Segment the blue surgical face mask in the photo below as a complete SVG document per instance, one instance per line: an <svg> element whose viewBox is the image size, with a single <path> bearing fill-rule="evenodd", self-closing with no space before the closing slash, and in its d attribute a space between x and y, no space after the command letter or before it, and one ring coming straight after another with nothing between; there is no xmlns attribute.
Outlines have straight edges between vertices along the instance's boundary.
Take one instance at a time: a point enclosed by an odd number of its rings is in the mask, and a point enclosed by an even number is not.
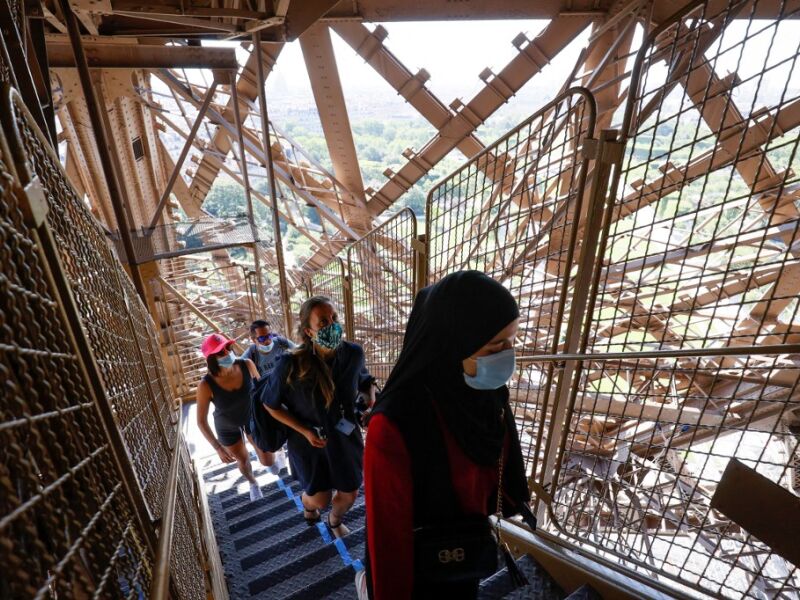
<svg viewBox="0 0 800 600"><path fill-rule="evenodd" d="M475 359L477 364L476 375L472 377L464 372L464 377L467 385L475 389L482 390L491 390L500 388L507 383L515 371L516 367L514 348L510 348L502 351Z"/></svg>
<svg viewBox="0 0 800 600"><path fill-rule="evenodd" d="M220 367L227 368L233 366L235 360L235 356L232 351L227 356L223 357L218 357L217 362Z"/></svg>
<svg viewBox="0 0 800 600"><path fill-rule="evenodd" d="M270 340L270 343L266 345L262 344L256 344L258 351L264 353L268 353L272 350L274 346L274 342Z"/></svg>
<svg viewBox="0 0 800 600"><path fill-rule="evenodd" d="M343 332L341 326L338 322L334 322L329 325L319 330L316 335L313 341L320 346L332 350L338 347L341 341Z"/></svg>

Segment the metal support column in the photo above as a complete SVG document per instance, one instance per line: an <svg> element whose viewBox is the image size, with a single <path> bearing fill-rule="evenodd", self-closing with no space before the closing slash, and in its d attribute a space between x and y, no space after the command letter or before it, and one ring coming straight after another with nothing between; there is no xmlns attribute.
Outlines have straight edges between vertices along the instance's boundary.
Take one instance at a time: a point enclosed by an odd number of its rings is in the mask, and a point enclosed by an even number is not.
<svg viewBox="0 0 800 600"><path fill-rule="evenodd" d="M582 352L585 348L584 322L587 313L592 313L593 305L589 297L596 278L595 267L598 255L602 252L604 240L600 235L604 214L604 202L607 196L612 170L622 159L621 144L616 141L617 134L616 130L603 130L598 141L592 182L587 210L587 218L578 263L564 346L564 354ZM571 409L571 402L576 391L582 365L580 360L566 359L558 381L547 436L547 442L544 446L540 484L551 496L553 491L550 487L556 463L563 448L563 435ZM536 509L537 518L546 518L544 502L540 499Z"/></svg>
<svg viewBox="0 0 800 600"><path fill-rule="evenodd" d="M411 240L411 245L415 252L415 276L413 293L415 298L419 291L428 285L428 279L429 275L428 266L428 239L426 234L421 234Z"/></svg>
<svg viewBox="0 0 800 600"><path fill-rule="evenodd" d="M246 158L246 152L244 144L243 127L236 83L236 73L232 72L230 85L231 91L231 101L234 114L237 142L239 148L240 170L242 177L247 207L248 218L254 242L252 246L257 289L262 314L266 312L264 301L263 279L261 271L259 251L259 236L254 217L254 208Z"/></svg>
<svg viewBox="0 0 800 600"><path fill-rule="evenodd" d="M275 250L278 267L281 303L283 308L286 332L292 331L292 316L285 270L285 266L280 227L280 218L278 210L277 190L271 148L265 86L265 76L262 53L258 34L253 35L253 50L256 54L259 107L261 119L264 152L269 180L273 222Z"/></svg>

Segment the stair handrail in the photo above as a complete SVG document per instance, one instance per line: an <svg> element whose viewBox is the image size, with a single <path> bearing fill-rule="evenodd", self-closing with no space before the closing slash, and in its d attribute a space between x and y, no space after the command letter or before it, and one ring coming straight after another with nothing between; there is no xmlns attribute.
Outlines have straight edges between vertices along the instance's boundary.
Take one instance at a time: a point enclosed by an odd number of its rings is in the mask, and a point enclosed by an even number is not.
<svg viewBox="0 0 800 600"><path fill-rule="evenodd" d="M162 515L160 522L158 543L150 594L151 600L166 600L170 597L169 590L170 586L171 562L178 491L178 470L180 462L180 454L183 441L182 423L183 407L183 402L179 401L179 419L166 487Z"/></svg>

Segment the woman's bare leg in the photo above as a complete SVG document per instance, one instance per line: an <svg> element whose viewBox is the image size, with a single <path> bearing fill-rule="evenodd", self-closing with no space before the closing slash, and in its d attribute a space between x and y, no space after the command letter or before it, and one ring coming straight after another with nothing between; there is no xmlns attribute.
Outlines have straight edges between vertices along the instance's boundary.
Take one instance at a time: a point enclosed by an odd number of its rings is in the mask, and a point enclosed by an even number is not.
<svg viewBox="0 0 800 600"><path fill-rule="evenodd" d="M273 466L275 459L275 455L271 452L266 452L260 449L255 443L251 435L247 433L247 438L250 443L254 449L260 463L265 466Z"/></svg>
<svg viewBox="0 0 800 600"><path fill-rule="evenodd" d="M353 505L357 497L358 491L356 490L351 492L346 492L338 491L333 495L332 502L331 514L329 518L333 527L341 523L343 517Z"/></svg>
<svg viewBox="0 0 800 600"><path fill-rule="evenodd" d="M256 480L253 474L252 468L250 464L250 455L243 440L239 440L236 444L224 447L236 458L238 467L243 476L252 484L256 484Z"/></svg>

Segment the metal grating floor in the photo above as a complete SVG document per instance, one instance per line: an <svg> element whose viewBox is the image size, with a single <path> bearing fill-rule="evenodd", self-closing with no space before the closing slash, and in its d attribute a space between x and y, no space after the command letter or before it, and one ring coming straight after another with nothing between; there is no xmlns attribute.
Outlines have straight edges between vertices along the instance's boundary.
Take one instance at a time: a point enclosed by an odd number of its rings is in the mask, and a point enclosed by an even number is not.
<svg viewBox="0 0 800 600"><path fill-rule="evenodd" d="M302 517L299 500L300 487L284 469L280 478L253 461L254 471L265 497L251 503L247 481L238 472L235 465L220 466L209 461L197 461L207 466L202 476L231 599L267 599L316 600L322 598L338 600L356 600L354 577L364 553L364 500L362 495L344 520L351 532L344 540L335 541L325 525L308 526ZM562 599L565 595L553 580L528 556L517 562L532 584L522 589L513 590L504 569L481 583L480 600L529 598L545 600Z"/></svg>

